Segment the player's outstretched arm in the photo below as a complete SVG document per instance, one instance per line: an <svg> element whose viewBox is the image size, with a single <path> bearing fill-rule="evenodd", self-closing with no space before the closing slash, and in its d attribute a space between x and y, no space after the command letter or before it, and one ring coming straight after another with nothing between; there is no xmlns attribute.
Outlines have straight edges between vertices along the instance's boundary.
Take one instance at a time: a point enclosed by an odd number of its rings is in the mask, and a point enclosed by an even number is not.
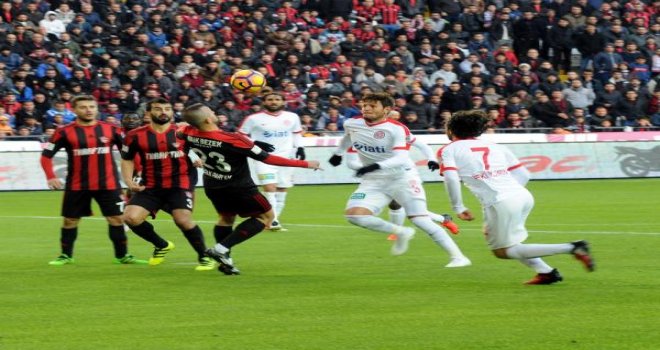
<svg viewBox="0 0 660 350"><path fill-rule="evenodd" d="M311 160L307 161L308 165L307 168L310 169L319 170L323 170L320 166L320 162L315 160Z"/></svg>
<svg viewBox="0 0 660 350"><path fill-rule="evenodd" d="M266 152L270 153L274 151L275 151L275 149L274 145L271 144L266 142L260 141L253 141L253 143Z"/></svg>
<svg viewBox="0 0 660 350"><path fill-rule="evenodd" d="M321 169L318 161L311 160L309 161L295 159L291 159L278 156L272 154L268 154L267 157L260 161L267 164L272 165L280 166L293 167L316 169Z"/></svg>

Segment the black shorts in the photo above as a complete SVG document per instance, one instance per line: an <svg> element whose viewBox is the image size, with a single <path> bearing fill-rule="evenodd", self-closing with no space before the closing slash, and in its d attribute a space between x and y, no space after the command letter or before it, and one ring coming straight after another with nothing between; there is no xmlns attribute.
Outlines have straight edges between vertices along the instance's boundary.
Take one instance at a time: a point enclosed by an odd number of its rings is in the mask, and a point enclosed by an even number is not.
<svg viewBox="0 0 660 350"><path fill-rule="evenodd" d="M263 194L255 187L253 188L241 188L237 189L221 188L205 188L205 194L211 201L217 213L223 215L238 215L241 217L250 217L265 213L272 209L270 204Z"/></svg>
<svg viewBox="0 0 660 350"><path fill-rule="evenodd" d="M158 210L163 210L169 213L176 209L184 209L192 211L194 202L194 193L193 191L176 188L171 189L146 189L140 192L133 193L128 204L143 207L154 215Z"/></svg>
<svg viewBox="0 0 660 350"><path fill-rule="evenodd" d="M78 218L92 215L91 202L93 198L98 204L104 216L117 216L122 215L125 203L120 189L115 190L81 190L77 191L67 190L64 193L61 215L67 218Z"/></svg>

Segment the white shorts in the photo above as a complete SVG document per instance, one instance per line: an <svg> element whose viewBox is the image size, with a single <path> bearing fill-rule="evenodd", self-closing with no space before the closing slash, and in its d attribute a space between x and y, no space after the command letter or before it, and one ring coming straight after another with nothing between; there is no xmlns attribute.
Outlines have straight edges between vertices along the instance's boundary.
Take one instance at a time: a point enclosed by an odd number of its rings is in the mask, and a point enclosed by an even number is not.
<svg viewBox="0 0 660 350"><path fill-rule="evenodd" d="M510 247L526 240L529 235L525 226L526 220L534 205L534 198L528 190L518 192L518 194L503 200L483 209L484 213L484 227L485 237L491 250Z"/></svg>
<svg viewBox="0 0 660 350"><path fill-rule="evenodd" d="M427 205L425 192L419 175L413 172L408 172L404 175L396 178L365 178L356 190L352 194L348 201L346 208L362 207L370 210L376 215L394 199L404 207L408 216L412 216L427 215Z"/></svg>
<svg viewBox="0 0 660 350"><path fill-rule="evenodd" d="M275 166L267 164L260 162L255 162L254 164L258 182L260 185L275 184L279 188L288 188L293 187L293 173L294 169L291 167L287 167Z"/></svg>

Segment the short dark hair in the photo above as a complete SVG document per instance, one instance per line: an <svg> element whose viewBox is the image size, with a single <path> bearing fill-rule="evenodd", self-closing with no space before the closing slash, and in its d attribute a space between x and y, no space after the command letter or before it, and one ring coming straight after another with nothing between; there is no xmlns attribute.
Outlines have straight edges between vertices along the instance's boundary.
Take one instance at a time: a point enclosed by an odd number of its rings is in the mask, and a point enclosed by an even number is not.
<svg viewBox="0 0 660 350"><path fill-rule="evenodd" d="M485 131L488 121L486 113L480 110L466 110L454 113L447 123L447 130L451 132L451 134L457 138L462 139L477 137L481 135Z"/></svg>
<svg viewBox="0 0 660 350"><path fill-rule="evenodd" d="M171 104L171 102L164 98L160 97L148 101L146 105L146 110L150 112L154 104Z"/></svg>
<svg viewBox="0 0 660 350"><path fill-rule="evenodd" d="M195 127L199 127L203 122L204 118L201 112L200 113L201 109L205 107L205 105L201 103L195 103L183 109L182 114L184 121Z"/></svg>
<svg viewBox="0 0 660 350"><path fill-rule="evenodd" d="M392 96L390 94L382 92L376 92L367 95L362 98L362 101L367 102L376 102L380 101L383 107L393 107L394 105L394 100Z"/></svg>

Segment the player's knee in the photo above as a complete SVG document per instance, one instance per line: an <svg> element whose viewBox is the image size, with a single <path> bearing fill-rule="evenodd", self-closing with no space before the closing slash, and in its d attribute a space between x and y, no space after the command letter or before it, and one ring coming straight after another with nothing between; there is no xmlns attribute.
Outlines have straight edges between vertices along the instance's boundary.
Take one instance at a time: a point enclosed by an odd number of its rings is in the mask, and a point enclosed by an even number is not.
<svg viewBox="0 0 660 350"><path fill-rule="evenodd" d="M124 223L121 215L117 215L119 216L110 216L106 217L107 221L108 221L109 225L114 226L120 226Z"/></svg>
<svg viewBox="0 0 660 350"><path fill-rule="evenodd" d="M350 223L354 225L362 227L366 227L367 225L367 221L369 220L370 216L366 215L345 215L346 220Z"/></svg>
<svg viewBox="0 0 660 350"><path fill-rule="evenodd" d="M130 226L136 226L140 224L144 221L144 218L136 213L126 211L122 217L123 222Z"/></svg>
<svg viewBox="0 0 660 350"><path fill-rule="evenodd" d="M67 218L65 217L63 221L63 227L66 228L73 228L77 227L80 220L80 218Z"/></svg>
<svg viewBox="0 0 660 350"><path fill-rule="evenodd" d="M264 213L258 215L254 217L265 225L269 227L275 217L274 212L272 209Z"/></svg>
<svg viewBox="0 0 660 350"><path fill-rule="evenodd" d="M496 257L500 259L510 259L507 254L506 251L508 249L504 248L501 248L492 250L493 255Z"/></svg>
<svg viewBox="0 0 660 350"><path fill-rule="evenodd" d="M193 221L191 217L180 217L178 218L174 218L174 221L177 226L178 227L182 230L189 230L195 227L196 224Z"/></svg>

